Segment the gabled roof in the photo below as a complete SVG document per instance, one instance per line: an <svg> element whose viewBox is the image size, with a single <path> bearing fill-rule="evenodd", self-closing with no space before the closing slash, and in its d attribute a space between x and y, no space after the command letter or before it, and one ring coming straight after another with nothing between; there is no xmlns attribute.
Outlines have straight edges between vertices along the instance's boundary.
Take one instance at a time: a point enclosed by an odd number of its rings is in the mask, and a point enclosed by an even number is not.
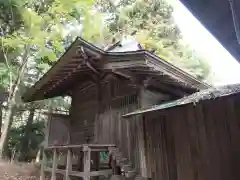
<svg viewBox="0 0 240 180"><path fill-rule="evenodd" d="M191 93L210 86L202 82L180 69L156 56L148 51L144 50L117 52L111 52L102 50L79 37L72 44L57 62L36 84L26 91L22 98L26 102L45 99L68 94L68 93L76 84L76 82L86 86L90 83L93 75L99 76L105 73L111 73L126 78L134 76L147 76L164 85L165 84L170 85L174 88Z"/></svg>
<svg viewBox="0 0 240 180"><path fill-rule="evenodd" d="M159 111L165 109L172 108L189 104L193 103L194 104L198 103L200 101L218 98L220 97L227 96L235 94L240 93L240 84L234 84L232 85L228 85L211 88L205 90L201 90L201 91L188 96L182 98L171 102L167 102L162 104L153 106L149 108L137 110L138 111L131 112L127 114L123 115L123 117L128 117L140 114L142 114L150 112Z"/></svg>

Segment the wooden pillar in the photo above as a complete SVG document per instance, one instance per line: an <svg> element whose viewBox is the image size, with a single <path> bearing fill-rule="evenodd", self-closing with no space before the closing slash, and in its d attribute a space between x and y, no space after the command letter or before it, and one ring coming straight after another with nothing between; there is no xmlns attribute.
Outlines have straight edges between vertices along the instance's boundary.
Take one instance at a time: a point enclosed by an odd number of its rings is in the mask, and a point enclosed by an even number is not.
<svg viewBox="0 0 240 180"><path fill-rule="evenodd" d="M142 116L136 120L136 122L137 128L139 152L140 158L140 172L142 177L147 177L147 171L146 162L145 149L144 128L144 122ZM138 100L138 107L139 109L143 107L144 104L143 99L144 89L145 89L142 83L137 87L139 87Z"/></svg>
<svg viewBox="0 0 240 180"><path fill-rule="evenodd" d="M94 130L95 131L94 134L94 143L98 143L101 142L101 138L100 140L99 137L100 139L99 134L101 130L102 129L98 129L101 127L99 127L101 122L100 121L101 108L102 100L102 91L101 80L100 77L97 83L97 113L96 113L94 125L95 125Z"/></svg>
<svg viewBox="0 0 240 180"><path fill-rule="evenodd" d="M57 149L55 149L53 150L53 154L52 169L51 180L56 180L56 176L57 162Z"/></svg>
<svg viewBox="0 0 240 180"><path fill-rule="evenodd" d="M48 146L49 142L49 138L51 125L52 113L52 108L50 103L48 110L48 113L47 118L45 122L45 126L44 131L45 136L43 146L46 147Z"/></svg>
<svg viewBox="0 0 240 180"><path fill-rule="evenodd" d="M131 139L130 134L130 125L129 120L126 120L126 121L127 130L126 128L127 133L127 140L128 154L128 159L130 160L132 156L131 151L131 146L130 137Z"/></svg>
<svg viewBox="0 0 240 180"><path fill-rule="evenodd" d="M47 160L47 159L46 155L44 151L45 147L47 147L49 143L49 139L50 127L50 121L52 117L51 114L52 116L52 109L50 105L49 108L47 118L45 121L45 125L44 132L45 136L44 140L42 144L42 160L41 165L40 180L45 180L45 167Z"/></svg>
<svg viewBox="0 0 240 180"><path fill-rule="evenodd" d="M99 151L92 151L91 154L91 158L93 163L92 164L92 168L90 168L94 171L98 171L99 170L99 166L100 156L99 157L100 153ZM94 180L98 180L99 178L99 176L95 176L91 178Z"/></svg>
<svg viewBox="0 0 240 180"><path fill-rule="evenodd" d="M64 180L70 180L69 173L71 170L72 172L72 150L70 149L68 149L67 154L67 162L66 167L65 176Z"/></svg>
<svg viewBox="0 0 240 180"><path fill-rule="evenodd" d="M44 173L46 161L46 156L44 150L44 148L42 148L41 152L42 150L42 156L41 167L40 176L40 180L45 180L45 171Z"/></svg>
<svg viewBox="0 0 240 180"><path fill-rule="evenodd" d="M91 149L87 146L86 145L83 149L84 153L84 157L83 161L84 165L84 172L85 176L84 176L83 180L90 180L91 163Z"/></svg>

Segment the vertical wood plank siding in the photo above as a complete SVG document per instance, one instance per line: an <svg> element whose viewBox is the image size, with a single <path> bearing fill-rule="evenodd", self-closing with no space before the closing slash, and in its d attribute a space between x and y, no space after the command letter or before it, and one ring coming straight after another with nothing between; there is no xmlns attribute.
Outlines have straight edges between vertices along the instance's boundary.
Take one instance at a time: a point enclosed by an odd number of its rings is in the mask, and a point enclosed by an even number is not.
<svg viewBox="0 0 240 180"><path fill-rule="evenodd" d="M224 180L228 179L235 180L240 179L240 95L232 95L231 96L218 98L213 100L207 100L200 102L195 105L191 104L166 110L159 111L148 113L144 115L145 135L145 140L148 176L155 180Z"/></svg>
<svg viewBox="0 0 240 180"><path fill-rule="evenodd" d="M61 144L65 144L68 142L69 138L69 117L68 115L56 114L51 114L51 116L49 122L49 129L48 142L48 146L51 146L55 144L53 143Z"/></svg>
<svg viewBox="0 0 240 180"><path fill-rule="evenodd" d="M126 80L109 79L108 81L96 84L83 90L78 88L73 90L71 110L70 111L70 127L71 125L70 134L70 143L73 144L94 143L105 144L115 144L124 157L129 159L132 165L138 172L141 176L146 176L145 159L143 125L142 117L133 117L127 120L122 118L122 115L133 111L142 107L145 107L149 105L153 105L169 98L166 95L153 93L143 89L139 92L139 87L135 85L130 81Z"/></svg>
<svg viewBox="0 0 240 180"><path fill-rule="evenodd" d="M106 144L116 144L119 149L123 154L124 157L129 158L135 167L140 163L139 160L138 150L139 150L137 142L138 138L136 125L137 121L135 117L133 120L128 122L124 119L123 121L122 115L132 111L138 109L137 102L137 92L135 87L129 85L129 82L115 81L101 83L100 87L100 91L97 86L93 86L83 91L76 89L73 94L70 114L71 122L71 144L93 143Z"/></svg>
<svg viewBox="0 0 240 180"><path fill-rule="evenodd" d="M93 143L94 139L94 127L95 119L97 112L97 107L98 103L97 96L97 88L95 85L84 90L75 89L72 99L72 102L70 114L71 122L70 121L71 127L71 144L76 144Z"/></svg>
<svg viewBox="0 0 240 180"><path fill-rule="evenodd" d="M138 154L138 145L136 144L137 138L136 127L136 118L133 118L133 121L127 121L121 117L126 113L137 109L137 92L135 88L130 86L126 83L126 84L119 82L111 82L102 86L104 92L108 94L104 96L100 106L101 106L101 110L99 115L99 119L96 122L97 132L96 137L98 143L107 143L116 144L123 156L127 158L132 162L135 167L139 165L139 160L136 154ZM135 128L135 132L131 130Z"/></svg>

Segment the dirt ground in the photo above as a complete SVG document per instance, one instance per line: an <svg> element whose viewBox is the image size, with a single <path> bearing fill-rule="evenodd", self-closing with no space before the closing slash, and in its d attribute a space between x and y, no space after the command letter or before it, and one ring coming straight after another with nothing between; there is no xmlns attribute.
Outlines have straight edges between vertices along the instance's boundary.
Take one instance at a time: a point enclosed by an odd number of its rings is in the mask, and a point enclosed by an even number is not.
<svg viewBox="0 0 240 180"><path fill-rule="evenodd" d="M0 162L0 180L39 180L39 169L37 165L31 164L13 163L4 162Z"/></svg>

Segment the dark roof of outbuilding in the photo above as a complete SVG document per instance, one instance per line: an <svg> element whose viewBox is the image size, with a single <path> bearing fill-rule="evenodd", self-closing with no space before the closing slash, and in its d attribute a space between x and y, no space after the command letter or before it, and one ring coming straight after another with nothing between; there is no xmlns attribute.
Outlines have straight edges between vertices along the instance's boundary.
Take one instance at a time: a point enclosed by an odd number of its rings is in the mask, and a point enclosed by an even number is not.
<svg viewBox="0 0 240 180"><path fill-rule="evenodd" d="M235 84L231 85L228 85L211 88L197 92L193 94L174 101L169 102L158 105L153 106L149 108L145 109L138 110L124 115L123 117L128 117L132 116L149 112L163 110L163 109L172 108L192 103L195 104L200 101L207 100L230 95L235 94L240 92L240 84Z"/></svg>
<svg viewBox="0 0 240 180"><path fill-rule="evenodd" d="M120 76L126 75L129 76L133 75L140 76L147 76L155 78L158 83L171 85L173 90L179 88L186 92L191 93L195 92L201 89L205 89L209 87L209 85L198 80L189 74L148 51L142 50L119 52L111 52L102 50L90 43L79 37L72 44L68 49L50 70L46 73L43 76L35 85L28 89L22 97L23 101L27 102L45 99L63 95L65 95L72 89L75 84L79 84L81 82L83 86L89 84L88 80L92 78L93 74L97 75L104 73L114 73Z"/></svg>
<svg viewBox="0 0 240 180"><path fill-rule="evenodd" d="M237 36L240 38L240 0L180 0L192 13L209 31L240 63L240 47ZM233 20L234 15L235 24ZM231 5L232 2L232 7Z"/></svg>

